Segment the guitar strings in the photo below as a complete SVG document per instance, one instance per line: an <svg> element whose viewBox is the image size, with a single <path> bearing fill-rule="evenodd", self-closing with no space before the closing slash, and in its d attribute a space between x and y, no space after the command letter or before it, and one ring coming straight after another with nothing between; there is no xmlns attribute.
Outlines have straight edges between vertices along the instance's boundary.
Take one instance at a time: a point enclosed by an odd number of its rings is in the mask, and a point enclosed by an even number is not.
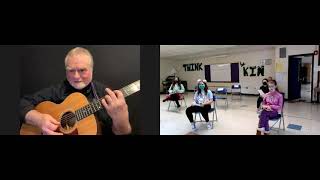
<svg viewBox="0 0 320 180"><path fill-rule="evenodd" d="M76 118L77 120L77 114L80 115L79 113L84 110L83 109L83 108L79 110L77 110L75 114L71 113L66 115L62 117L61 122L64 124L68 121L72 119L72 118ZM94 111L91 107L91 111L90 109L85 110L87 111L85 112L89 112L91 115L93 110ZM86 115L88 114L84 113L86 117ZM89 106L86 106L87 109Z"/></svg>
<svg viewBox="0 0 320 180"><path fill-rule="evenodd" d="M67 114L68 115L62 117L61 122L64 124L68 121L74 118L76 118L77 121L79 116L80 117L82 118L83 115L87 116L87 114L86 112L89 112L90 115L97 110L93 109L92 106L92 105L89 104L89 105L83 107L76 111L74 115L73 113ZM123 93L124 92L125 92L124 97L126 97L133 93L137 91L138 90L134 90L132 93L132 89L135 88L140 89L140 86L138 86L135 84L131 84L119 90ZM91 103L93 106L95 109L95 106L94 105L96 105L98 108L99 110L101 107L101 101L102 101L104 97L103 97L98 100L100 101L95 101ZM129 89L129 93L126 92L126 89ZM135 83L138 82L137 80ZM84 111L85 109L85 112L82 112ZM140 85L139 83L138 85ZM91 109L91 113L90 111ZM80 114L81 113L83 114Z"/></svg>
<svg viewBox="0 0 320 180"><path fill-rule="evenodd" d="M63 123L61 124L66 124L66 122L70 120L75 118L77 116L72 116L74 117L63 117L61 121Z"/></svg>

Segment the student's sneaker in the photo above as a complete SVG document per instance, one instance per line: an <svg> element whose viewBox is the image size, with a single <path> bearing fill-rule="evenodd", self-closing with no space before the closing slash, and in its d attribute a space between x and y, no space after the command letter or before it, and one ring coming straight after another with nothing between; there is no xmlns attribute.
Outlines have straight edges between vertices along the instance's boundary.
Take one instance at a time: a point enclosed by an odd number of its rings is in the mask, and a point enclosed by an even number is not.
<svg viewBox="0 0 320 180"><path fill-rule="evenodd" d="M264 135L265 128L263 127L261 128L257 128L257 132L256 135Z"/></svg>
<svg viewBox="0 0 320 180"><path fill-rule="evenodd" d="M268 131L264 131L264 135L270 135L270 130Z"/></svg>
<svg viewBox="0 0 320 180"><path fill-rule="evenodd" d="M193 131L197 130L196 129L196 127L195 122L192 122L191 125Z"/></svg>
<svg viewBox="0 0 320 180"><path fill-rule="evenodd" d="M212 124L209 122L207 122L207 128L209 129L213 129Z"/></svg>

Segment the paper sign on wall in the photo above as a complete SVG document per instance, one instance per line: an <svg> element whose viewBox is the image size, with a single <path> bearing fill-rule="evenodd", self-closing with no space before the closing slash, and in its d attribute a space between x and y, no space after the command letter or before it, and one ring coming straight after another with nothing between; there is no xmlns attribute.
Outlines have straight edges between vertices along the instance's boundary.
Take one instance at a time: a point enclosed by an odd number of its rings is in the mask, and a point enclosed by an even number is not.
<svg viewBox="0 0 320 180"><path fill-rule="evenodd" d="M187 71L203 71L202 67L202 63L193 63L189 64L183 64L183 66L186 72Z"/></svg>
<svg viewBox="0 0 320 180"><path fill-rule="evenodd" d="M284 65L282 62L276 62L276 72L284 72L284 68L285 70Z"/></svg>
<svg viewBox="0 0 320 180"><path fill-rule="evenodd" d="M243 62L244 63L240 63L240 64L243 69L243 76L264 76L264 66L245 66L247 65Z"/></svg>

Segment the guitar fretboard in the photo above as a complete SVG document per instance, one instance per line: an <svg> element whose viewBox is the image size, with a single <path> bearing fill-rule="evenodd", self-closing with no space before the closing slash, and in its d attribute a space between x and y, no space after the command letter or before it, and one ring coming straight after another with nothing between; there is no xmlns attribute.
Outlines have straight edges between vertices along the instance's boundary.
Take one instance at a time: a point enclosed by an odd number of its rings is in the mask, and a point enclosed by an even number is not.
<svg viewBox="0 0 320 180"><path fill-rule="evenodd" d="M75 111L76 118L78 121L87 117L102 109L103 107L101 100L105 98L101 98L98 100L94 99L91 103ZM139 91L140 89L140 80L138 80L120 89L121 92L123 93L124 97L127 97L134 93Z"/></svg>
<svg viewBox="0 0 320 180"><path fill-rule="evenodd" d="M140 90L140 80L137 81L133 83L130 83L132 84L126 86L119 90L123 93L124 97L125 97L129 96L134 93Z"/></svg>
<svg viewBox="0 0 320 180"><path fill-rule="evenodd" d="M76 110L75 114L78 121L87 117L102 109L103 107L102 103L101 102L102 99L99 100L99 101L95 99L94 101L89 104L77 110Z"/></svg>

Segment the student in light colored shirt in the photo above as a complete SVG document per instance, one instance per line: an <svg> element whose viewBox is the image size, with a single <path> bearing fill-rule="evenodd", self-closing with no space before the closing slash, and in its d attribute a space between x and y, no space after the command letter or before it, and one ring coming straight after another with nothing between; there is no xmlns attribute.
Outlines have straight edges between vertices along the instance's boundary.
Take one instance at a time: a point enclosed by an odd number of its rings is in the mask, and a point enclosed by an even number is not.
<svg viewBox="0 0 320 180"><path fill-rule="evenodd" d="M194 101L192 105L186 109L186 114L191 124L192 128L192 130L196 130L196 127L195 122L194 122L192 113L196 112L200 112L201 114L204 118L207 123L207 127L208 129L212 129L212 126L210 122L209 124L209 120L208 113L211 108L211 104L215 101L215 97L212 92L208 89L208 87L206 83L208 81L204 80L198 80L197 90L195 93L194 97Z"/></svg>
<svg viewBox="0 0 320 180"><path fill-rule="evenodd" d="M181 105L179 104L179 100L184 92L185 92L185 87L184 89L183 83L182 85L178 77L175 77L175 78L171 85L169 89L169 95L167 95L165 99L162 101L164 102L168 100L171 100L176 102L178 109Z"/></svg>

